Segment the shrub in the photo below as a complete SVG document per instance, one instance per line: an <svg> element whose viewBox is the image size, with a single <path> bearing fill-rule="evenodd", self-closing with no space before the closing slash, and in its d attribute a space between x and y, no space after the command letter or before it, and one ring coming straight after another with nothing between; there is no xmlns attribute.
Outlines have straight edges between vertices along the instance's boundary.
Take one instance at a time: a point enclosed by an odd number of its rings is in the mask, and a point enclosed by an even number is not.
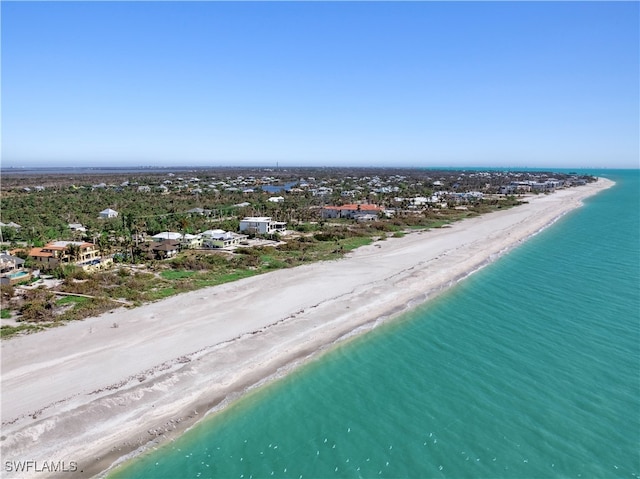
<svg viewBox="0 0 640 479"><path fill-rule="evenodd" d="M314 224L305 223L301 223L296 225L295 225L294 229L297 231L302 232L307 232L316 231L318 228L318 226Z"/></svg>
<svg viewBox="0 0 640 479"><path fill-rule="evenodd" d="M337 241L345 238L345 233L338 231L327 232L317 233L313 236L315 240L322 241Z"/></svg>
<svg viewBox="0 0 640 479"><path fill-rule="evenodd" d="M27 302L20 308L21 318L24 321L36 322L53 320L53 306L49 301L43 300L34 300Z"/></svg>
<svg viewBox="0 0 640 479"><path fill-rule="evenodd" d="M15 290L13 286L9 284L4 284L0 286L0 291L1 297L3 302L10 300L14 296L15 292Z"/></svg>

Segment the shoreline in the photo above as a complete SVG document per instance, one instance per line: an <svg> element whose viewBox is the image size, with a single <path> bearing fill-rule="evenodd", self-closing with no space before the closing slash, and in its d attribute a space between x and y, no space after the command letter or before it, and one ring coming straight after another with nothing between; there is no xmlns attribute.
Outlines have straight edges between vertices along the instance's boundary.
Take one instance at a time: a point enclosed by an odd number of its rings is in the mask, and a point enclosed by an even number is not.
<svg viewBox="0 0 640 479"><path fill-rule="evenodd" d="M356 250L343 259L285 269L177 296L131 310L119 310L59 328L2 342L2 449L4 477L83 477L104 475L118 462L180 435L213 410L220 410L242 395L285 374L347 339L361 334L425 302L497 259L581 205L582 200L614 185L612 181L600 178L596 183L528 198L528 204L455 223L447 228L411 233L402 238L390 238ZM6 461L64 462L77 461L77 471L48 475L33 470L11 476L4 468Z"/></svg>

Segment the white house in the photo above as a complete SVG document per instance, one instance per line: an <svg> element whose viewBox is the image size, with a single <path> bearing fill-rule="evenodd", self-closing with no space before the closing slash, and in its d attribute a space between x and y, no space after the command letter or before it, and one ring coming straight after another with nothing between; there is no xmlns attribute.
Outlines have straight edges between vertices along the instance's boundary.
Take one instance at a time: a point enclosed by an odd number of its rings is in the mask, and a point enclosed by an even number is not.
<svg viewBox="0 0 640 479"><path fill-rule="evenodd" d="M99 213L99 218L106 219L112 218L116 218L118 216L118 212L110 208L107 208Z"/></svg>
<svg viewBox="0 0 640 479"><path fill-rule="evenodd" d="M181 233L173 232L162 232L152 236L153 241L155 242L159 242L168 240L179 241L184 237Z"/></svg>
<svg viewBox="0 0 640 479"><path fill-rule="evenodd" d="M240 231L255 234L270 234L275 232L284 231L286 227L286 222L281 222L273 221L271 217L246 217L240 221Z"/></svg>
<svg viewBox="0 0 640 479"><path fill-rule="evenodd" d="M24 269L25 260L11 255L7 252L2 252L0 255L0 284L14 284L23 281L29 280L31 277L30 273Z"/></svg>
<svg viewBox="0 0 640 479"><path fill-rule="evenodd" d="M278 203L284 202L284 197L280 196L276 196L272 197L269 197L268 200L269 202Z"/></svg>
<svg viewBox="0 0 640 479"><path fill-rule="evenodd" d="M343 218L356 219L363 215L378 215L383 213L383 209L379 206L370 204L348 204L341 206L325 206L322 210L322 218Z"/></svg>
<svg viewBox="0 0 640 479"><path fill-rule="evenodd" d="M322 186L317 188L310 190L313 196L324 196L332 194L333 190L332 188Z"/></svg>
<svg viewBox="0 0 640 479"><path fill-rule="evenodd" d="M223 248L238 245L243 240L247 238L247 235L239 234L225 231L220 229L208 230L201 233L202 241L202 246L208 248Z"/></svg>
<svg viewBox="0 0 640 479"><path fill-rule="evenodd" d="M86 232L87 230L82 224L78 223L69 223L68 225L71 231L74 232Z"/></svg>
<svg viewBox="0 0 640 479"><path fill-rule="evenodd" d="M193 235L188 233L184 234L180 241L181 247L191 249L194 248L200 248L202 245L202 239L201 235Z"/></svg>

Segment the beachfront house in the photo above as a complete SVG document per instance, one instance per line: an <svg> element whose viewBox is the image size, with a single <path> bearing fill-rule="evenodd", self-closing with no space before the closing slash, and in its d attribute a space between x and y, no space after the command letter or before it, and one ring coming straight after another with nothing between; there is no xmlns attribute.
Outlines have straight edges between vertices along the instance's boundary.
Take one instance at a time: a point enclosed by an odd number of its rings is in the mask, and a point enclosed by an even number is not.
<svg viewBox="0 0 640 479"><path fill-rule="evenodd" d="M198 248L202 247L202 235L196 235L185 233L180 240L180 244L183 249L191 249Z"/></svg>
<svg viewBox="0 0 640 479"><path fill-rule="evenodd" d="M240 221L240 232L257 235L258 234L271 234L284 231L286 227L286 222L273 221L271 217L246 217Z"/></svg>
<svg viewBox="0 0 640 479"><path fill-rule="evenodd" d="M11 255L7 252L0 253L0 284L14 284L31 279L31 274L24 268L25 260L15 256Z"/></svg>
<svg viewBox="0 0 640 479"><path fill-rule="evenodd" d="M161 259L170 258L175 256L179 253L180 244L178 241L172 240L165 240L153 245L153 250L158 258Z"/></svg>
<svg viewBox="0 0 640 479"><path fill-rule="evenodd" d="M181 233L175 232L170 232L166 231L156 234L151 237L154 242L160 242L168 240L179 242L182 240L183 236Z"/></svg>
<svg viewBox="0 0 640 479"><path fill-rule="evenodd" d="M45 269L52 269L61 264L75 264L86 269L93 269L101 264L101 259L96 245L92 243L77 241L53 241L40 248L31 248L29 255L37 265Z"/></svg>
<svg viewBox="0 0 640 479"><path fill-rule="evenodd" d="M239 245L241 241L246 240L247 235L229 232L219 229L208 230L201 233L202 241L202 246L206 248L226 248Z"/></svg>
<svg viewBox="0 0 640 479"><path fill-rule="evenodd" d="M118 217L118 212L110 208L106 208L108 209L102 210L99 214L99 218L102 219L109 219Z"/></svg>
<svg viewBox="0 0 640 479"><path fill-rule="evenodd" d="M369 219L373 216L377 216L383 213L383 208L379 206L370 204L348 204L340 206L327 206L322 208L322 218L338 218L357 219L364 218Z"/></svg>
<svg viewBox="0 0 640 479"><path fill-rule="evenodd" d="M138 250L148 259L158 259L160 260L175 257L178 253L180 249L180 242L175 240L166 239L164 240L156 241L145 243L138 245Z"/></svg>

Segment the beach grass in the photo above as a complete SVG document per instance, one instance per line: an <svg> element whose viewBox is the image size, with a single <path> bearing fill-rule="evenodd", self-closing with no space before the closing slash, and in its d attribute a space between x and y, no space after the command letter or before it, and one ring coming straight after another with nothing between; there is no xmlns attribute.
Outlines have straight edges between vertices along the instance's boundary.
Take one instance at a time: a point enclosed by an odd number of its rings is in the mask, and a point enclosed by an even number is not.
<svg viewBox="0 0 640 479"><path fill-rule="evenodd" d="M85 303L89 301L89 298L85 297L77 296L65 296L55 301L57 306L59 306L71 304L81 304Z"/></svg>
<svg viewBox="0 0 640 479"><path fill-rule="evenodd" d="M355 249L372 243L373 242L372 238L368 237L354 237L352 238L348 238L342 241L341 245L346 251L350 251Z"/></svg>
<svg viewBox="0 0 640 479"><path fill-rule="evenodd" d="M16 335L16 334L21 333L28 332L28 333L40 331L59 325L58 323L46 323L42 324L26 323L15 326L4 325L0 327L0 337L4 338Z"/></svg>
<svg viewBox="0 0 640 479"><path fill-rule="evenodd" d="M165 279L170 280L189 278L196 274L196 271L176 270L168 270L167 271L163 271L159 274Z"/></svg>

